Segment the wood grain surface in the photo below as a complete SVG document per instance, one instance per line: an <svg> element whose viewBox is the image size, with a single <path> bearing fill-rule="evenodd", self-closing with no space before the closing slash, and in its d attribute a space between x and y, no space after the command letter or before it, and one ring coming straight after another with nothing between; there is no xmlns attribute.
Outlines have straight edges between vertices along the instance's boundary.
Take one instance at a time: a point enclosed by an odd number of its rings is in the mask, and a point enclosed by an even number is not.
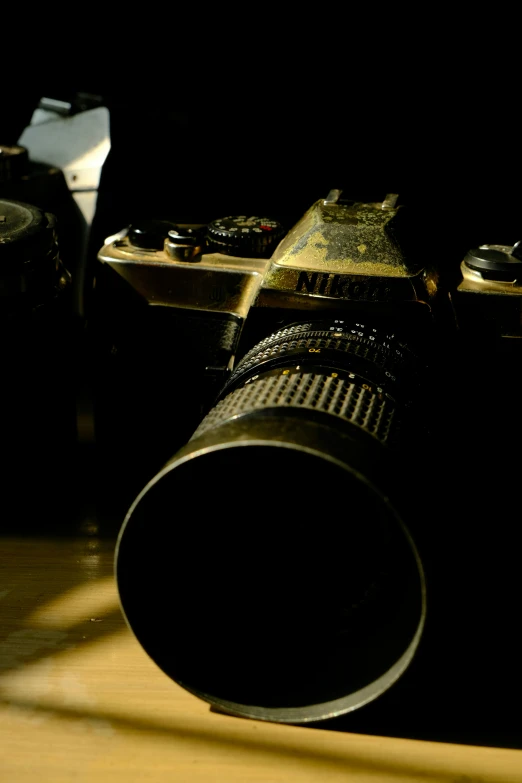
<svg viewBox="0 0 522 783"><path fill-rule="evenodd" d="M522 751L477 747L352 734L244 720L212 712L207 704L190 695L166 677L145 654L122 620L112 573L114 540L98 538L94 523L77 536L0 538L0 782L6 782L112 781L212 781L272 783L276 781L460 781L522 781Z"/></svg>

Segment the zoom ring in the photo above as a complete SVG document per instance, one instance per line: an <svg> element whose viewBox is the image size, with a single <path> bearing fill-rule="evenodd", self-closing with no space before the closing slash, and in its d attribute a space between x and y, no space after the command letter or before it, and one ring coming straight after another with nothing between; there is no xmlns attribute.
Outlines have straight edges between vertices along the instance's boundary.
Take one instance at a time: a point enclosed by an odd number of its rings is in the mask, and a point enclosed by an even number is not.
<svg viewBox="0 0 522 783"><path fill-rule="evenodd" d="M193 440L208 430L237 417L260 409L281 408L294 409L299 408L323 412L352 423L364 429L383 443L393 447L398 439L399 423L395 402L359 379L352 380L339 374L327 375L315 372L286 370L268 372L227 395L210 411L194 434Z"/></svg>

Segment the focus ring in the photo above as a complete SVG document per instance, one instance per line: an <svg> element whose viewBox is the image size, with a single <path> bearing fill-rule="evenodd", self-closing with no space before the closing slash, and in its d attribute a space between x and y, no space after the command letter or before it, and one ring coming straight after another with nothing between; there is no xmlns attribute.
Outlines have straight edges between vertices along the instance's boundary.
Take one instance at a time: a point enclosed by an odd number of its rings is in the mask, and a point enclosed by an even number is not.
<svg viewBox="0 0 522 783"><path fill-rule="evenodd" d="M329 352L334 351L340 354L349 354L380 368L392 368L396 371L409 363L402 348L393 347L393 352L371 336L360 333L327 331L310 329L310 325L306 324L282 330L262 341L249 351L238 364L234 372L234 377L240 376L261 363L295 353L316 354L320 351Z"/></svg>
<svg viewBox="0 0 522 783"><path fill-rule="evenodd" d="M399 423L395 405L392 400L364 385L358 379L352 380L345 377L334 377L314 372L301 372L284 370L276 373L270 372L233 391L223 399L210 411L194 434L193 439L233 418L262 409L285 408L291 409L301 408L323 412L352 423L364 429L383 443L393 446L398 438Z"/></svg>

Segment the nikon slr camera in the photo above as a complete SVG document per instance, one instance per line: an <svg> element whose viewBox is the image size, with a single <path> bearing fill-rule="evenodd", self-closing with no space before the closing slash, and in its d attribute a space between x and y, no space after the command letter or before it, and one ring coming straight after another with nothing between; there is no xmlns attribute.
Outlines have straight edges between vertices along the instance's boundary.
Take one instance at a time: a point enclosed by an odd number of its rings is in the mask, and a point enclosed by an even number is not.
<svg viewBox="0 0 522 783"><path fill-rule="evenodd" d="M474 404L462 369L487 350L491 360L520 338L522 254L518 246L480 246L455 262L442 254L440 244L421 242L425 224L392 194L376 204L347 201L335 190L314 204L290 232L273 219L245 215L222 218L205 225L160 220L137 223L108 239L99 253L96 398L97 434L108 496L130 504L118 541L116 568L122 608L132 630L149 655L175 681L224 712L275 721L310 722L350 712L382 695L408 669L423 634L427 606L426 565L438 548L431 540L424 557L426 529L441 531L444 521L426 525L442 483L441 463L456 475L459 447L449 438L466 399L469 413Z"/></svg>

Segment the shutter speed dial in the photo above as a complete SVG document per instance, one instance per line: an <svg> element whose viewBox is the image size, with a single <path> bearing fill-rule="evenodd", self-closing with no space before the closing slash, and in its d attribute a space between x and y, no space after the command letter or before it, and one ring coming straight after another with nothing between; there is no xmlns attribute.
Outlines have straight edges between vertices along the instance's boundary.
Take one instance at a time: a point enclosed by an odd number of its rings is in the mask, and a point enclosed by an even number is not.
<svg viewBox="0 0 522 783"><path fill-rule="evenodd" d="M209 251L222 253L228 255L233 255L249 257L269 257L283 236L285 232L281 224L271 219L252 216L234 216L219 219L212 222L207 226L206 240Z"/></svg>

